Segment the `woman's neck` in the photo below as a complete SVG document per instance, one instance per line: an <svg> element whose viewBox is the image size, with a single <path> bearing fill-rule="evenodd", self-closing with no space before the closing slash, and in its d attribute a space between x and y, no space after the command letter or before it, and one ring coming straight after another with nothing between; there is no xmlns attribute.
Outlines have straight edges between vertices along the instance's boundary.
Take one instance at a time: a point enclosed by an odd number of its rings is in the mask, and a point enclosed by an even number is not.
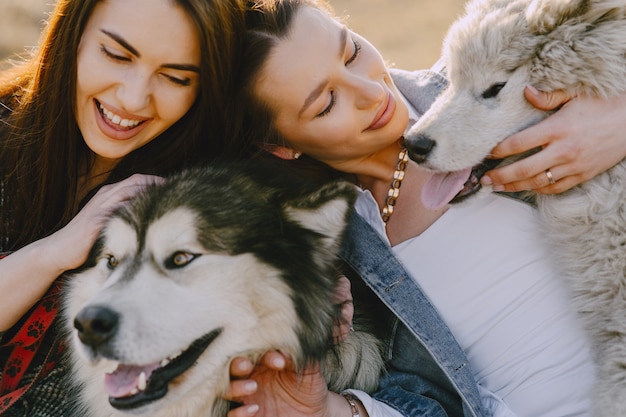
<svg viewBox="0 0 626 417"><path fill-rule="evenodd" d="M81 201L93 189L103 183L114 168L116 163L102 158L96 157L91 166L84 169L86 173L80 177L77 189L77 193L78 201Z"/></svg>
<svg viewBox="0 0 626 417"><path fill-rule="evenodd" d="M376 188L383 187L388 187L393 178L393 174L397 166L399 154L403 148L399 141L394 144L363 161L359 165L359 170L356 174L360 187L369 190L373 193Z"/></svg>
<svg viewBox="0 0 626 417"><path fill-rule="evenodd" d="M421 192L424 184L431 177L432 173L409 160L404 171L404 178L398 190L398 196L395 202L392 216L388 218L386 230L389 241L394 245L421 234L446 212L448 207L438 210L427 209L422 203ZM368 161L361 172L368 172L357 175L358 180L361 187L370 191L377 203L380 211L385 207L392 183L394 173L397 167L401 146L399 142L397 146L393 146L383 152L379 153L375 161Z"/></svg>

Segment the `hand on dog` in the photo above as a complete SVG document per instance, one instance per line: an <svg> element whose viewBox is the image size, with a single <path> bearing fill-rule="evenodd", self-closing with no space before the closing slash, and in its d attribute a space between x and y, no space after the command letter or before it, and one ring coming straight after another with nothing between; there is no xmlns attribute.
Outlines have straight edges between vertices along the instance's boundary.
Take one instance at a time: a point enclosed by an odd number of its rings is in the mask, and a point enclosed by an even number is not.
<svg viewBox="0 0 626 417"><path fill-rule="evenodd" d="M230 367L231 381L229 390L225 396L226 400L241 402L242 406L232 409L227 417L271 416L275 417L286 416L292 417L305 416L329 416L327 407L345 407L347 402L341 397L328 391L326 383L319 370L319 364L310 365L301 375L296 374L290 358L276 351L265 353L255 367L250 360L240 357L233 360ZM352 327L354 308L350 281L346 276L340 276L333 300L338 307L339 314L332 332L333 342L338 344L345 340Z"/></svg>
<svg viewBox="0 0 626 417"><path fill-rule="evenodd" d="M534 148L541 147L541 151L510 165L490 171L482 179L483 184L493 185L494 191L505 191L510 192L530 190L545 194L561 193L607 170L626 157L626 95L607 100L581 96L573 98L561 91L549 93L539 91L531 87L526 87L525 98L537 108L544 110L560 109L541 122L509 137L499 144L493 151L493 158L501 158L525 152ZM556 183L550 185L546 172L549 168Z"/></svg>
<svg viewBox="0 0 626 417"><path fill-rule="evenodd" d="M348 278L344 276L340 276L333 300L339 309L339 314L336 320L332 335L334 344L338 344L344 341L352 327L352 323L354 312L353 298L351 292L351 284Z"/></svg>
<svg viewBox="0 0 626 417"><path fill-rule="evenodd" d="M136 174L119 182L103 186L88 202L76 216L62 229L50 236L54 241L48 254L52 255L52 258L60 262L59 267L62 271L73 269L81 265L86 259L90 248L95 240L107 217L110 213L137 195L149 185L164 181L163 178L151 175Z"/></svg>
<svg viewBox="0 0 626 417"><path fill-rule="evenodd" d="M230 369L232 379L229 391L224 397L228 400L240 402L244 404L229 411L228 417L247 417L251 416L262 417L327 417L335 415L350 415L349 407L344 399L339 395L328 391L326 383L319 369L319 364L313 364L309 366L300 374L296 373L292 362L290 358L274 350L265 354L255 366L248 360L244 358L236 358L232 361Z"/></svg>

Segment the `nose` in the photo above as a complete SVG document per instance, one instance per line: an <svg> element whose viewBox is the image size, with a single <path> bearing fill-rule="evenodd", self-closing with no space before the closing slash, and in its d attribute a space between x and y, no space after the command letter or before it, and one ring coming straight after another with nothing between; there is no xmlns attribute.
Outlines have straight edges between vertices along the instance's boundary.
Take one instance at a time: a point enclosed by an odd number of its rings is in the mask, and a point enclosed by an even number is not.
<svg viewBox="0 0 626 417"><path fill-rule="evenodd" d="M79 339L85 344L93 348L100 346L108 341L114 336L117 331L119 322L119 314L109 308L101 306L88 306L81 310L74 319L74 326L78 332Z"/></svg>
<svg viewBox="0 0 626 417"><path fill-rule="evenodd" d="M356 104L359 109L368 109L377 104L381 103L386 98L386 90L384 86L381 82L362 75L354 75L351 80L351 85L357 90L357 97Z"/></svg>
<svg viewBox="0 0 626 417"><path fill-rule="evenodd" d="M117 93L117 97L120 102L122 108L130 113L137 112L145 108L148 104L152 94L150 77L145 76L141 74L136 74L127 79L118 86Z"/></svg>
<svg viewBox="0 0 626 417"><path fill-rule="evenodd" d="M422 163L426 161L428 156L433 149L436 145L436 142L428 137L427 135L421 134L412 136L408 136L404 141L404 145L407 149L411 159L418 163Z"/></svg>

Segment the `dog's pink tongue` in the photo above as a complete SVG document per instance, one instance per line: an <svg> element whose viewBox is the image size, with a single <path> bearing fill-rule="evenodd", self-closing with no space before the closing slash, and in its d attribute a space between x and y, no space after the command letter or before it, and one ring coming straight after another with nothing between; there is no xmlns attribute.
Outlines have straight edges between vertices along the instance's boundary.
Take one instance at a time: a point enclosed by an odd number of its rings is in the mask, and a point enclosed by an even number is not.
<svg viewBox="0 0 626 417"><path fill-rule="evenodd" d="M158 368L160 364L155 364L144 366L125 365L121 364L113 373L107 373L105 376L105 388L109 396L117 398L132 395L132 391L137 388L139 377L143 371L146 375L146 379L148 379L154 370Z"/></svg>
<svg viewBox="0 0 626 417"><path fill-rule="evenodd" d="M446 173L434 172L430 178L425 183L421 194L422 202L426 208L435 210L443 207L447 204L463 189L464 185L471 173L471 167L464 170Z"/></svg>

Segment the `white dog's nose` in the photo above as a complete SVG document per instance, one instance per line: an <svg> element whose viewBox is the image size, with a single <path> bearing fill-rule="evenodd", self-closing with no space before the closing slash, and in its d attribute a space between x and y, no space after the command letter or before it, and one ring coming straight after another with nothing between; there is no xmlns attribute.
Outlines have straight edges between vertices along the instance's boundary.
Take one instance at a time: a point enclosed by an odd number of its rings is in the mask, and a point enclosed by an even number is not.
<svg viewBox="0 0 626 417"><path fill-rule="evenodd" d="M425 162L429 154L435 146L436 142L425 135L417 134L419 135L410 136L406 137L404 141L404 145L407 149L409 153L409 157L417 163L421 163Z"/></svg>

